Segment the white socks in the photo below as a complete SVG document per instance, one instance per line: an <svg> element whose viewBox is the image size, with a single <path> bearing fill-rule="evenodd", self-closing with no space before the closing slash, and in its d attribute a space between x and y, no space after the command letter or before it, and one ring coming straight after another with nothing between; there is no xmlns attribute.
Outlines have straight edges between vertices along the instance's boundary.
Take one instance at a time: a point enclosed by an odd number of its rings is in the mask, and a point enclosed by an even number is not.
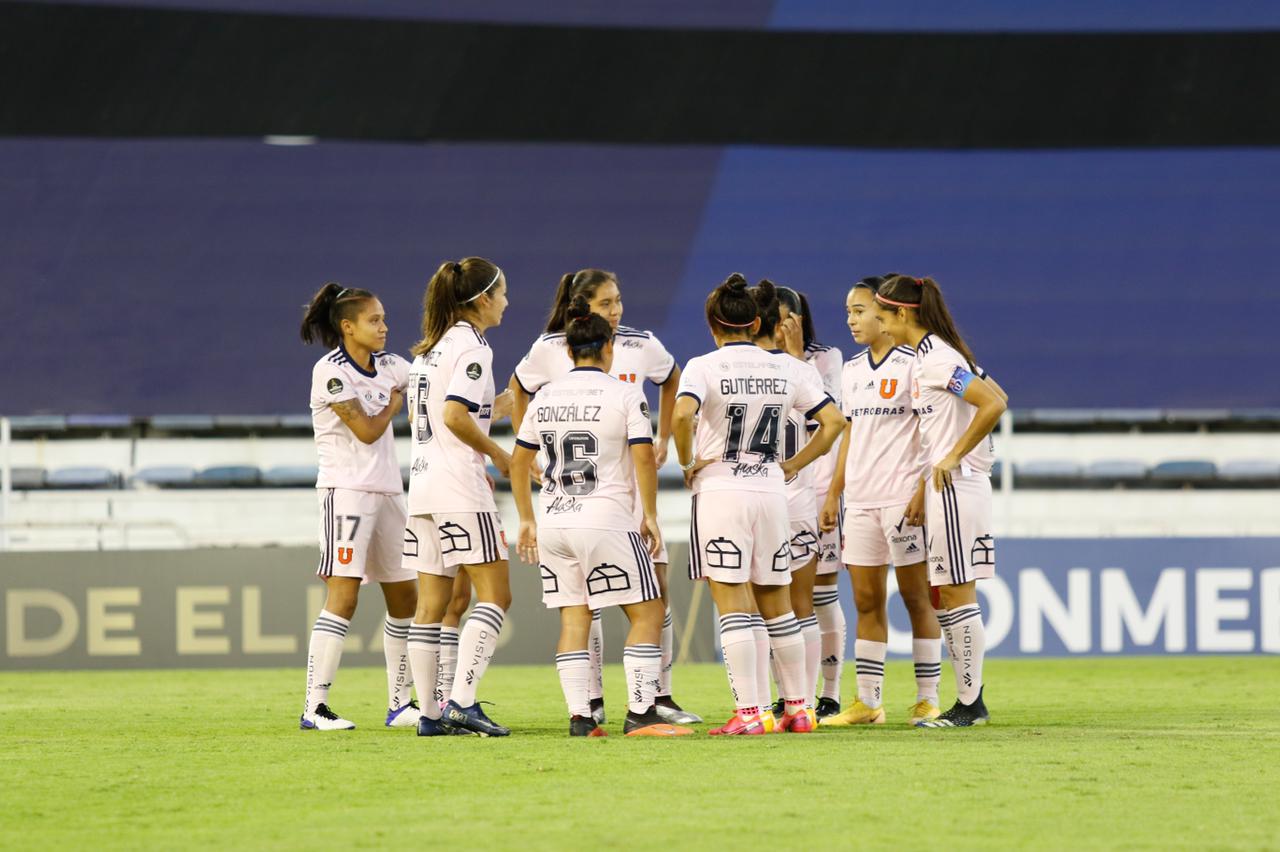
<svg viewBox="0 0 1280 852"><path fill-rule="evenodd" d="M628 693L628 708L632 713L642 714L654 706L659 683L659 673L662 662L662 650L657 644L635 644L624 647L623 659Z"/></svg>
<svg viewBox="0 0 1280 852"><path fill-rule="evenodd" d="M815 588L814 599L814 608L821 635L821 670L823 681L821 697L840 701L841 680L847 634L847 628L844 614L839 602L839 592L837 586L820 586Z"/></svg>
<svg viewBox="0 0 1280 852"><path fill-rule="evenodd" d="M388 708L394 711L408 704L412 698L412 690L414 681L407 654L407 639L411 618L394 618L387 614L384 623L384 633L383 646L388 678Z"/></svg>
<svg viewBox="0 0 1280 852"><path fill-rule="evenodd" d="M792 611L765 622L772 653L777 663L779 679L779 690L790 714L797 706L802 710L806 703L804 683L805 673L805 650L800 626Z"/></svg>
<svg viewBox="0 0 1280 852"><path fill-rule="evenodd" d="M588 685L588 696L590 700L603 699L603 632L600 609L592 612L592 621L588 641L588 649L590 657L590 669Z"/></svg>
<svg viewBox="0 0 1280 852"><path fill-rule="evenodd" d="M415 684L417 685L421 714L430 719L439 719L441 715L441 704L438 681L440 670L442 625L438 623L432 624L411 623L408 628L407 653Z"/></svg>
<svg viewBox="0 0 1280 852"><path fill-rule="evenodd" d="M815 613L803 618L797 619L801 629L801 634L804 645L805 660L804 665L804 696L807 706L811 706L816 685L821 656L821 634Z"/></svg>
<svg viewBox="0 0 1280 852"><path fill-rule="evenodd" d="M589 718L591 716L587 691L590 663L588 651L583 650L556 654L556 665L564 695L570 716Z"/></svg>
<svg viewBox="0 0 1280 852"><path fill-rule="evenodd" d="M441 625L440 632L439 674L435 694L436 700L441 703L446 702L450 699L453 685L458 655L459 628Z"/></svg>
<svg viewBox="0 0 1280 852"><path fill-rule="evenodd" d="M936 705L938 701L938 693L940 677L941 639L913 639L913 658L917 691L917 701L929 700Z"/></svg>
<svg viewBox="0 0 1280 852"><path fill-rule="evenodd" d="M493 603L482 602L476 605L461 632L459 638L458 660L451 698L461 709L475 705L477 688L492 658L501 631L504 618L504 610Z"/></svg>
<svg viewBox="0 0 1280 852"><path fill-rule="evenodd" d="M719 623L722 649L727 673L737 712L746 719L759 713L757 678L756 642L752 627L752 615L745 613L731 613L720 616Z"/></svg>
<svg viewBox="0 0 1280 852"><path fill-rule="evenodd" d="M770 650L769 636L762 616L757 613L749 614L754 638L756 659L755 680L760 711L768 710L771 704L770 679L770 670L773 662Z"/></svg>
<svg viewBox="0 0 1280 852"><path fill-rule="evenodd" d="M887 646L885 642L855 639L855 659L857 683L859 700L868 707L875 709L881 706L883 699L882 693Z"/></svg>
<svg viewBox="0 0 1280 852"><path fill-rule="evenodd" d="M304 716L313 713L317 706L328 701L328 694L341 659L345 637L350 624L349 620L322 610L318 616L311 635L308 654L306 689L304 703Z"/></svg>
<svg viewBox="0 0 1280 852"><path fill-rule="evenodd" d="M974 603L946 611L939 616L955 675L958 699L964 704L972 704L979 696L983 682L983 664L985 653L985 629L982 621L980 606Z"/></svg>
<svg viewBox="0 0 1280 852"><path fill-rule="evenodd" d="M659 676L659 685L657 695L667 697L672 696L672 671L674 651L674 634L672 616L669 606L665 612L661 638L661 666Z"/></svg>

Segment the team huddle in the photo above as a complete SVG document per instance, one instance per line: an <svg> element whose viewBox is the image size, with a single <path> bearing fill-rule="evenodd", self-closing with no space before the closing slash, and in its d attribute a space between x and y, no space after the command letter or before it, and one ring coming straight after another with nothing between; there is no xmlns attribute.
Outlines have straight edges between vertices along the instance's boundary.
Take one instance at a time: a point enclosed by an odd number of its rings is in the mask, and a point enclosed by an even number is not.
<svg viewBox="0 0 1280 852"><path fill-rule="evenodd" d="M618 277L594 268L563 276L547 324L500 394L486 333L500 324L507 304L505 275L494 263L475 257L442 264L426 287L421 338L410 362L387 351L383 305L369 291L326 284L308 306L301 336L332 348L313 368L311 403L319 463L320 567L328 592L309 645L303 730L353 729L328 703L361 582L379 582L388 606L384 632L390 727L416 727L419 736L511 733L487 716L476 697L511 603L507 541L487 467L509 479L520 522L515 544L522 559L540 567L543 604L561 615L555 661L573 736L604 736L602 609L618 606L630 623L622 656L627 686L626 736L689 736L703 719L676 703L672 686L673 630L668 598L668 557L657 513L657 476L672 443L692 497L688 576L706 582L719 616L719 636L735 713L711 735L750 735L886 722L883 685L887 638L887 576L890 564L911 620L917 696L904 721L919 727L965 727L988 722L981 675L986 640L974 581L994 575L989 435L1005 408L1005 393L978 365L953 324L936 282L894 274L864 279L849 289L845 304L851 334L863 350L843 364L839 350L816 342L807 297L787 287L731 276L708 295L705 313L715 348L680 367L653 334L624 326ZM840 698L846 628L836 584L842 566L850 570L856 609L857 699L842 709ZM390 425L407 403L412 453L406 501ZM956 675L957 701L944 713L937 702L944 640ZM511 454L489 436L491 424L509 416L516 439ZM656 438L642 383L648 379L660 388Z"/></svg>

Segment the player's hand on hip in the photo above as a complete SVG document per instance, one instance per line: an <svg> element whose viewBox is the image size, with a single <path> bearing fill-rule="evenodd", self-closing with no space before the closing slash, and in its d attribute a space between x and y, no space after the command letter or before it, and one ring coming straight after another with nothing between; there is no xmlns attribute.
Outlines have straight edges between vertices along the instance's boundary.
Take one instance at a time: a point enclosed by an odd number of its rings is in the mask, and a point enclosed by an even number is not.
<svg viewBox="0 0 1280 852"><path fill-rule="evenodd" d="M783 473L785 482L790 482L795 479L801 469L795 464L793 459L786 459L779 463Z"/></svg>
<svg viewBox="0 0 1280 852"><path fill-rule="evenodd" d="M956 459L951 456L947 456L934 465L932 475L935 490L941 492L944 488L949 487L952 483L952 473L959 465L959 459Z"/></svg>
<svg viewBox="0 0 1280 852"><path fill-rule="evenodd" d="M539 559L537 539L537 529L534 521L522 521L520 524L517 543L517 551L522 560L529 564L535 565L539 564Z"/></svg>
<svg viewBox="0 0 1280 852"><path fill-rule="evenodd" d="M692 488L693 483L695 478L700 471L707 466L713 463L713 459L698 459L691 468L684 470L684 480L687 488Z"/></svg>
<svg viewBox="0 0 1280 852"><path fill-rule="evenodd" d="M642 524L641 531L642 537L646 543L651 557L656 557L662 549L662 536L656 518L649 517L645 517Z"/></svg>

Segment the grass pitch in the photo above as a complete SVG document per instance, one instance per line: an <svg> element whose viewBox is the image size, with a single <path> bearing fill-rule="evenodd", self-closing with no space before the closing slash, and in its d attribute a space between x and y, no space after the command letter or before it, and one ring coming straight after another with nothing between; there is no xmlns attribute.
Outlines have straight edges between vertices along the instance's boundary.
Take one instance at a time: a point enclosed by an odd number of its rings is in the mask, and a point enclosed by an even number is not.
<svg viewBox="0 0 1280 852"><path fill-rule="evenodd" d="M984 729L921 731L903 725L914 691L909 661L888 665L889 725L753 738L626 739L620 735L623 688L620 666L608 670L609 738L571 741L553 667L494 667L481 690L493 717L515 731L510 739L416 738L412 730L383 729L385 682L380 669L343 669L335 684L331 703L360 727L354 732L326 734L296 730L303 670L0 673L0 847L7 848L511 848L530 849L619 848L787 849L874 848L1275 848L1280 842L1280 658L1201 658L987 661L987 699L995 724ZM716 724L730 715L723 670L715 664L677 668L677 697ZM944 664L943 705L951 701L950 671ZM854 689L852 666L847 667L846 696Z"/></svg>

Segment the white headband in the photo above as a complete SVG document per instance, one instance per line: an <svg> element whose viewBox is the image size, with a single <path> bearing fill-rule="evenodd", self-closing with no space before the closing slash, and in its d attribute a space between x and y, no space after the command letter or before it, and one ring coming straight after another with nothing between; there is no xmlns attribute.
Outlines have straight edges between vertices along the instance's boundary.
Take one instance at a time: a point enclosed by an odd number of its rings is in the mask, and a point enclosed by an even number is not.
<svg viewBox="0 0 1280 852"><path fill-rule="evenodd" d="M463 304L467 304L477 299L489 291L494 285L502 274L500 268L496 268L495 276L493 278L485 288L463 302Z"/></svg>

